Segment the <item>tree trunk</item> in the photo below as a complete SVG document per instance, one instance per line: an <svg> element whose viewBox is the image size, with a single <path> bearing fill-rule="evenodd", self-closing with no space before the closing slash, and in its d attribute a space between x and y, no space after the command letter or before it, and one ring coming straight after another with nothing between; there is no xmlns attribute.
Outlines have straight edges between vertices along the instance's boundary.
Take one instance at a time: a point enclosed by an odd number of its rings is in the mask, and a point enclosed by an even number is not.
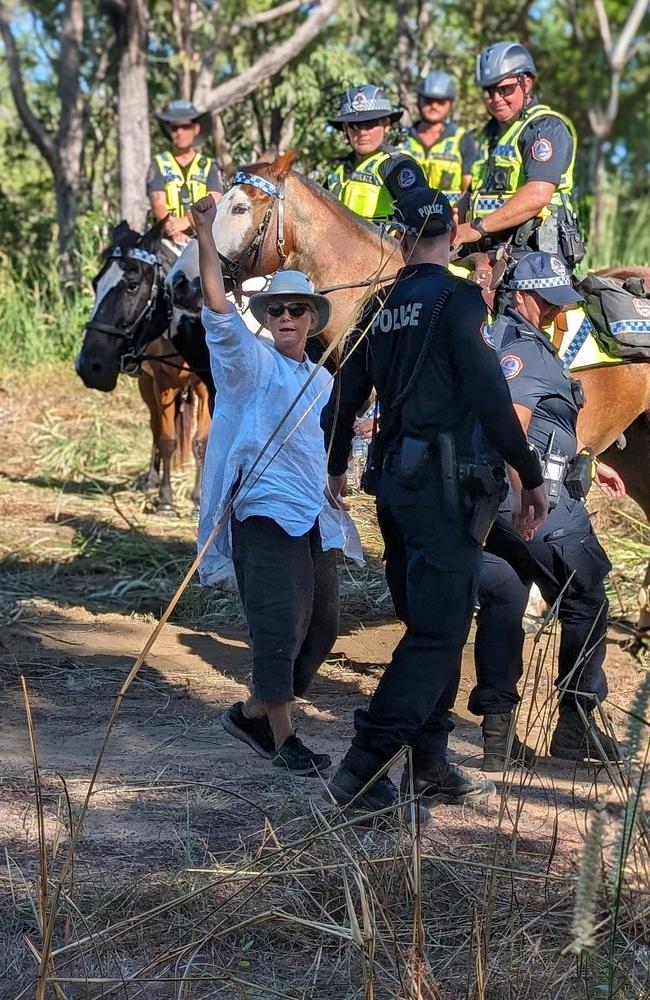
<svg viewBox="0 0 650 1000"><path fill-rule="evenodd" d="M148 206L146 194L145 180L150 159L149 111L147 81L147 0L128 0L117 31L118 45L118 117L121 215L131 227L140 232L144 231Z"/></svg>

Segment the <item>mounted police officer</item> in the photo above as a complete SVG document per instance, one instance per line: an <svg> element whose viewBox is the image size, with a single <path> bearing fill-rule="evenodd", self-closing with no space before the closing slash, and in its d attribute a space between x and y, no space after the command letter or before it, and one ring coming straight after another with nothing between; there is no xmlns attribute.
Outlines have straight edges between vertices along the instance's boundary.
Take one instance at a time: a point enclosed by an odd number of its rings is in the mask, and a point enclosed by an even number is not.
<svg viewBox="0 0 650 1000"><path fill-rule="evenodd" d="M514 499L511 493L487 539L480 579L475 652L477 683L469 699L470 711L483 716L484 768L490 771L504 768L511 713L519 698L516 685L522 673L523 632L522 623L531 584L536 582L549 606L559 599L558 616L561 626L556 685L559 693L559 718L549 747L552 756L573 760L602 756L617 760L616 744L591 720L596 704L607 696L607 682L603 668L608 605L603 581L612 566L595 536L583 499L591 479L591 456L580 455L575 422L584 400L581 384L569 376L544 330L564 308L584 300L574 290L566 263L555 255L533 251L519 261L509 281L510 302L491 330L515 408L528 439L543 458L545 485L552 508L542 530L526 541L511 529L508 516ZM624 485L614 470L599 462L595 478L611 496L624 493ZM511 756L530 763L534 756L514 735ZM587 724L577 706L581 704Z"/></svg>
<svg viewBox="0 0 650 1000"><path fill-rule="evenodd" d="M484 796L493 786L483 780L475 782L448 763L446 751L450 710L456 694L462 649L469 630L480 570L482 543L501 499L505 473L500 454L518 470L524 484L522 512L515 515L516 525L534 529L544 520L546 505L539 460L527 446L486 328L486 308L477 285L448 273L450 242L456 227L452 208L443 194L421 187L400 197L394 213L404 232L406 265L393 283L371 300L357 330L350 334L340 375L340 394L334 391L321 421L330 440L329 489L334 498L345 494L347 464L356 412L375 386L380 417L364 479L365 491L376 492L378 521L384 539L387 579L397 614L407 627L367 709L355 714L356 736L328 789L339 804L348 804L405 744L413 747L415 789L425 804L436 801L463 802ZM372 810L393 804L397 790L386 776L373 782L356 804ZM429 720L436 722L436 739L429 738Z"/></svg>
<svg viewBox="0 0 650 1000"><path fill-rule="evenodd" d="M432 188L442 190L452 205L456 204L461 194L470 187L472 166L476 155L476 144L470 132L450 119L456 97L456 86L451 76L443 71L432 71L420 79L417 88L417 100L420 118L399 143L398 148L410 154L421 166L425 173L428 185Z"/></svg>
<svg viewBox="0 0 650 1000"><path fill-rule="evenodd" d="M563 255L572 268L585 254L575 212L574 176L577 148L576 130L569 118L536 101L533 93L536 74L535 64L529 51L519 43L499 42L482 51L477 58L476 82L482 90L490 118L479 140L480 151L473 168L467 222L460 226L456 239L456 247L464 246L466 254L474 249L488 250L510 238L514 251L537 250Z"/></svg>
<svg viewBox="0 0 650 1000"><path fill-rule="evenodd" d="M338 114L327 123L344 133L351 148L350 154L341 160L327 178L325 187L354 213L371 221L382 222L392 218L395 198L401 193L419 185L426 186L424 173L411 156L387 143L386 138L391 126L402 117L402 109L394 108L388 97L379 87L366 84L350 88L342 97Z"/></svg>
<svg viewBox="0 0 650 1000"><path fill-rule="evenodd" d="M202 153L196 148L209 133L210 113L201 114L190 101L176 100L169 103L156 116L165 135L171 142L171 149L156 155L150 165L147 177L147 192L155 220L167 219L163 234L181 245L189 241L188 231L192 228L188 210L190 205L210 193L217 202L224 190L219 169L214 159Z"/></svg>

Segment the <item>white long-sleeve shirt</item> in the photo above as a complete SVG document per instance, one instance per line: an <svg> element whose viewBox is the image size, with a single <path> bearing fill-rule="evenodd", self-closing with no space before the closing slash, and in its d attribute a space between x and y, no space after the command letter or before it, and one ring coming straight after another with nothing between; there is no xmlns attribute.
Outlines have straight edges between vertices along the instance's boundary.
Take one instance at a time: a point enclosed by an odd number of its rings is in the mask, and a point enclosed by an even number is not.
<svg viewBox="0 0 650 1000"><path fill-rule="evenodd" d="M332 508L325 500L326 455L319 417L331 394L332 375L320 367L253 470L255 461L316 367L307 357L300 363L279 353L271 341L254 337L234 308L225 315L203 307L202 317L217 394L204 465L198 539L199 550L215 524L222 516L238 480L244 483L234 503L234 514L240 521L252 515L272 518L291 536L299 536L310 530L318 519L323 549L341 548L358 562L363 561L359 537L349 516ZM200 566L199 576L203 585L235 587L228 517Z"/></svg>

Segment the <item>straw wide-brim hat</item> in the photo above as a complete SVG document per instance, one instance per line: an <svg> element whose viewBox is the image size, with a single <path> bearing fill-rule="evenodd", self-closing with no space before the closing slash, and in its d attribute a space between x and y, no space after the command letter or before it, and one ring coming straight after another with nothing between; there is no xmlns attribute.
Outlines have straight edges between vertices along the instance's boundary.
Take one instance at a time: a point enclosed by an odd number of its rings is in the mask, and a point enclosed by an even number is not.
<svg viewBox="0 0 650 1000"><path fill-rule="evenodd" d="M165 135L171 139L169 125L187 122L197 122L200 126L200 131L196 141L201 141L209 136L211 128L211 117L210 112L199 112L191 101L184 100L175 100L168 103L161 111L156 113L156 117Z"/></svg>
<svg viewBox="0 0 650 1000"><path fill-rule="evenodd" d="M326 327L330 318L331 308L329 300L325 296L315 292L313 283L304 272L294 270L277 271L272 277L268 289L251 296L249 304L252 314L259 323L266 326L266 309L268 304L275 299L283 299L293 301L309 301L317 315L315 327L310 331L309 336L316 336Z"/></svg>

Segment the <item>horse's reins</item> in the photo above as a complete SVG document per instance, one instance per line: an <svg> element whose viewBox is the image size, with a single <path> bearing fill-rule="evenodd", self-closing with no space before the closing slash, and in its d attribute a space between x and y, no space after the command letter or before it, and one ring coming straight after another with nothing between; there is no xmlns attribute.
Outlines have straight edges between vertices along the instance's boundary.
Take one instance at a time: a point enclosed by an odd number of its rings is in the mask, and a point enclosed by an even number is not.
<svg viewBox="0 0 650 1000"><path fill-rule="evenodd" d="M137 374L143 355L136 352L135 336L140 326L149 320L153 313L160 290L166 295L166 286L161 278L162 266L156 254L139 247L124 251L120 246L116 246L109 255L104 268L98 278L103 274L112 259L134 259L152 268L153 276L149 295L143 307L131 324L126 327L118 327L117 325L91 319L85 328L85 332L97 332L120 338L128 342L128 350L120 356L120 371L127 374Z"/></svg>

